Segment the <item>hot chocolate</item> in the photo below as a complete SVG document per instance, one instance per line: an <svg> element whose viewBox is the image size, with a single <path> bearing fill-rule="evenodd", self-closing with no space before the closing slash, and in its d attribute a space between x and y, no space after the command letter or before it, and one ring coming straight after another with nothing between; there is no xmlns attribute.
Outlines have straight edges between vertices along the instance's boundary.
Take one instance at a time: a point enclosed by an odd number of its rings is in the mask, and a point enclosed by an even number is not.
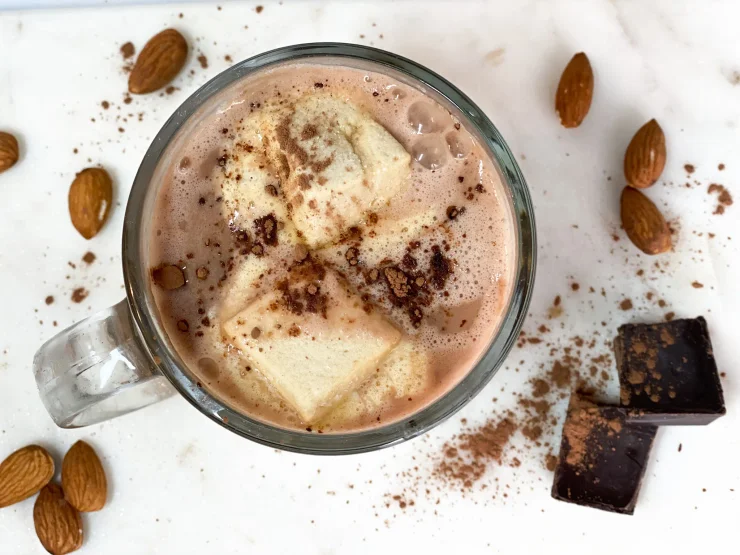
<svg viewBox="0 0 740 555"><path fill-rule="evenodd" d="M422 409L457 384L485 352L497 330L510 296L515 240L509 199L488 153L475 134L466 129L462 116L446 108L443 101L383 74L329 65L291 64L249 76L211 101L211 109L194 132L177 145L165 182L161 185L151 226L152 287L164 329L180 357L205 388L238 411L279 426L321 433L354 431L384 425Z"/></svg>

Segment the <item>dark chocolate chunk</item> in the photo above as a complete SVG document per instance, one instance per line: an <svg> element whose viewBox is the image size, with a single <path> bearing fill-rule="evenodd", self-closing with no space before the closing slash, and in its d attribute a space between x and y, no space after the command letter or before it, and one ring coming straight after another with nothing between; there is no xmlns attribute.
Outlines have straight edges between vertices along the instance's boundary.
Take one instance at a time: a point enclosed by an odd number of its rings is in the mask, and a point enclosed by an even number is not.
<svg viewBox="0 0 740 555"><path fill-rule="evenodd" d="M627 421L626 410L619 407L598 405L574 394L571 400L563 430L560 453L552 490L552 497L559 500L622 514L633 514L641 484L657 427L643 424L632 424Z"/></svg>
<svg viewBox="0 0 740 555"><path fill-rule="evenodd" d="M628 409L628 420L651 424L682 425L705 425L726 413L721 385L705 320L701 317L694 319L684 319L655 324L622 325L615 341L615 350L621 390L621 405Z"/></svg>

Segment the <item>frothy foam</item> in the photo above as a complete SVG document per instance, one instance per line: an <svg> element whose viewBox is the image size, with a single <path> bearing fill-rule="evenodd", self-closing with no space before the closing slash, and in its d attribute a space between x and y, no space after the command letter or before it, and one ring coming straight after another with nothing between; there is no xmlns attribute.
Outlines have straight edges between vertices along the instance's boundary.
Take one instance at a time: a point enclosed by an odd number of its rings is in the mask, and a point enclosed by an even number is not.
<svg viewBox="0 0 740 555"><path fill-rule="evenodd" d="M383 425L421 409L457 384L484 353L498 327L510 293L510 276L514 266L512 217L504 189L487 153L457 118L428 95L382 74L332 66L288 65L247 78L214 100L214 109L173 156L168 180L159 191L152 228L150 257L152 264L176 264L185 269L188 284L171 292L152 286L164 326L175 348L202 385L240 411L281 426L327 432L354 430ZM316 422L306 422L247 359L240 355L224 330L224 324L260 296L267 294L292 266L306 258L307 248L288 211L282 187L285 178L259 150L260 133L252 124L269 111L307 100L335 99L372 116L413 156L408 186L381 205L364 214L337 242L312 250L308 258L335 269L364 303L383 314L404 336L374 374ZM277 231L277 245L265 239L265 217L271 217Z"/></svg>

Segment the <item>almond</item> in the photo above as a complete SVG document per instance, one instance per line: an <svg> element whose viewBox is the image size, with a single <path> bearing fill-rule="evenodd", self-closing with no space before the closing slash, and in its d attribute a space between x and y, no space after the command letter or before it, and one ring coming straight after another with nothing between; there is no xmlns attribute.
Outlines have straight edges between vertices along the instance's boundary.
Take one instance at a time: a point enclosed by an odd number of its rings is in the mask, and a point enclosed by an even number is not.
<svg viewBox="0 0 740 555"><path fill-rule="evenodd" d="M65 500L62 488L58 484L51 483L42 489L34 505L33 516L36 533L44 548L53 555L63 555L74 551L80 548L83 542L82 519L78 511Z"/></svg>
<svg viewBox="0 0 740 555"><path fill-rule="evenodd" d="M6 507L21 501L35 494L50 481L53 476L55 467L53 459L45 449L36 445L30 445L14 452L0 464L0 508Z"/></svg>
<svg viewBox="0 0 740 555"><path fill-rule="evenodd" d="M624 173L629 185L640 189L649 187L655 183L663 171L666 161L666 149L664 133L656 120L652 119L640 128L632 139L627 148L624 161Z"/></svg>
<svg viewBox="0 0 740 555"><path fill-rule="evenodd" d="M77 174L70 188L68 198L69 210L72 224L84 238L90 239L98 233L106 221L112 202L112 183L109 174L103 168L87 168Z"/></svg>
<svg viewBox="0 0 740 555"><path fill-rule="evenodd" d="M168 84L179 72L185 63L188 51L187 42L179 32L173 29L166 29L153 37L146 43L139 56L129 77L129 92L135 94L146 94L157 90Z"/></svg>
<svg viewBox="0 0 740 555"><path fill-rule="evenodd" d="M671 247L671 234L668 226L663 216L653 202L637 189L628 186L623 189L621 200L621 216L622 224L630 240L641 250L646 254L653 255L668 251Z"/></svg>
<svg viewBox="0 0 740 555"><path fill-rule="evenodd" d="M77 441L70 449L65 456L62 465L62 484L67 501L80 512L89 512L101 510L105 504L107 495L107 480L101 462L93 448L84 441Z"/></svg>
<svg viewBox="0 0 740 555"><path fill-rule="evenodd" d="M592 101L594 85L594 77L591 65L585 53L580 53L575 55L568 64L562 74L556 94L555 106L563 126L567 128L574 128L579 126L583 121L588 113Z"/></svg>
<svg viewBox="0 0 740 555"><path fill-rule="evenodd" d="M13 166L17 161L19 157L19 151L17 139L12 134L0 131L0 173L1 173Z"/></svg>

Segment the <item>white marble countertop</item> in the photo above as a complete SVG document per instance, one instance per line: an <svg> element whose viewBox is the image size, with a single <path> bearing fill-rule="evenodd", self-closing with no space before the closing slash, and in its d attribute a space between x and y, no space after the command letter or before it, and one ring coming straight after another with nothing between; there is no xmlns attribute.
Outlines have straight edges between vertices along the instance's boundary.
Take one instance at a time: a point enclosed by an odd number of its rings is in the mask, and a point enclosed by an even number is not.
<svg viewBox="0 0 740 555"><path fill-rule="evenodd" d="M183 553L532 553L711 552L735 544L740 490L740 400L738 318L740 311L740 205L730 206L723 216L712 215L717 198L706 194L709 183L720 183L740 196L740 46L736 29L740 8L736 2L654 1L335 2L261 0L265 11L257 15L254 2L113 7L0 13L0 127L20 136L22 157L17 166L0 176L0 459L27 443L41 443L60 457L77 438L89 439L103 456L112 489L106 509L84 517L87 539L80 553L114 554ZM39 400L30 367L36 347L62 328L122 298L121 227L129 187L144 151L163 122L196 87L227 67L226 54L236 61L278 46L319 39L370 44L405 55L441 73L470 95L490 116L518 158L533 194L540 242L538 278L526 332L546 323L552 330L545 344L516 349L486 390L456 416L424 437L379 453L327 459L274 451L228 433L177 397L116 420L74 432L55 428ZM543 451L519 449L503 456L521 458L521 466L492 464L474 491L436 490L428 457L460 429L461 417L475 423L515 406L526 381L578 336L598 335L598 350L623 322L661 320L667 312L708 318L727 403L728 415L707 427L666 428L657 439L635 515L626 517L556 502L549 495L553 475L542 466ZM619 228L618 207L624 150L635 129L654 116L666 132L669 160L661 180L649 193L676 227L675 252L654 259L638 254ZM171 96L137 98L129 107L121 104L127 83L118 49L127 40L140 48L151 35L166 26L176 26L210 62L203 70L193 55ZM69 224L66 196L75 171L101 162L115 177L117 203L103 232L88 244ZM563 130L552 108L559 73L574 52L587 51L596 74L596 91L590 115L578 130ZM31 518L32 499L0 511L0 554L41 554ZM80 285L92 291L83 304L72 304L69 294ZM546 320L555 295L562 295L563 315ZM404 509L387 496L398 493L416 500ZM79 260L88 249L99 258L89 269ZM403 492L415 478L423 493ZM618 309L625 297L633 300L633 310ZM696 172L688 178L683 165L694 164ZM561 420L564 400L552 411ZM136 114L123 124L116 115ZM613 375L606 390L617 392ZM104 112L102 99L114 105Z"/></svg>

